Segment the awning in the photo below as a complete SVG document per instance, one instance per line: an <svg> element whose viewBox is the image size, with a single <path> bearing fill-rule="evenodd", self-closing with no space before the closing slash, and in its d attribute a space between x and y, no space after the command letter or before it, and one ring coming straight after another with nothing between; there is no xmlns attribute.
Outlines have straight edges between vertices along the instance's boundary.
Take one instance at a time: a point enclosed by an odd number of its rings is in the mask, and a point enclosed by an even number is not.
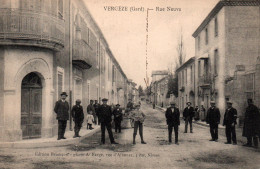
<svg viewBox="0 0 260 169"><path fill-rule="evenodd" d="M199 60L208 59L209 59L209 53L205 53L199 57Z"/></svg>

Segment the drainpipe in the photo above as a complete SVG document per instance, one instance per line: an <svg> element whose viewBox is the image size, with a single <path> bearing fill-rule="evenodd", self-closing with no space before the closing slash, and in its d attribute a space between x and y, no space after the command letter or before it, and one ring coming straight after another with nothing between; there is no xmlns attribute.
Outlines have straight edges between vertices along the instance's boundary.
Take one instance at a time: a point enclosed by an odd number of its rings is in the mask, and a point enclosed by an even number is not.
<svg viewBox="0 0 260 169"><path fill-rule="evenodd" d="M72 12L71 8L72 8L71 2L72 4L71 0L69 2L69 36L70 34L69 39L69 69L70 67L69 74L69 87L70 93L69 91L70 99L70 110L69 115L70 113L69 119L70 125L69 127L72 132L72 118L71 114L72 102L72 79L73 81L72 76L72 23L71 25L72 21L71 22L72 18Z"/></svg>

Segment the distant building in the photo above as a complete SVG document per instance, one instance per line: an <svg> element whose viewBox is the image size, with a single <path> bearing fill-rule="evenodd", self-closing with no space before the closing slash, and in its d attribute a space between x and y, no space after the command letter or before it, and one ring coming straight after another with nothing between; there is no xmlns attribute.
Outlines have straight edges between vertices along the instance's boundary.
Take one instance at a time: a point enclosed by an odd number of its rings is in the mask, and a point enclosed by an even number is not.
<svg viewBox="0 0 260 169"><path fill-rule="evenodd" d="M194 105L195 107L195 90L196 86L195 79L195 57L192 57L177 69L176 71L178 78L178 88L179 86L178 93L178 106L181 111L186 107L186 103L189 102L191 102L193 107Z"/></svg>

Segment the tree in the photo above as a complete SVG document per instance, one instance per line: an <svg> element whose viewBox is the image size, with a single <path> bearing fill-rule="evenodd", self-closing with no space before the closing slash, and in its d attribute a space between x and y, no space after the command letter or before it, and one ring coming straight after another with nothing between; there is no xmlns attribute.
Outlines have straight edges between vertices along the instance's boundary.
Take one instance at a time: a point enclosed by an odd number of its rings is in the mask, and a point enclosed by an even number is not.
<svg viewBox="0 0 260 169"><path fill-rule="evenodd" d="M171 74L169 75L168 84L168 92L166 97L169 98L170 98L170 94L172 94L176 97L178 97L178 76Z"/></svg>
<svg viewBox="0 0 260 169"><path fill-rule="evenodd" d="M179 40L177 41L179 41L177 47L176 46L177 53L177 57L175 61L175 65L176 63L175 67L176 69L180 67L185 61L186 56L184 47L183 36L182 31L181 31Z"/></svg>
<svg viewBox="0 0 260 169"><path fill-rule="evenodd" d="M139 96L144 96L145 94L141 85L140 84L138 88Z"/></svg>

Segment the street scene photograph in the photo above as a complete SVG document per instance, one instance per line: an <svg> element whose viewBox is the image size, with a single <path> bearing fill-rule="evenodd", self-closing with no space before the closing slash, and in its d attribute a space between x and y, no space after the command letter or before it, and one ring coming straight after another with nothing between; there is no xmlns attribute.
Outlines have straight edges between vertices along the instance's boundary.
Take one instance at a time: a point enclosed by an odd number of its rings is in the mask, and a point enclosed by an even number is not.
<svg viewBox="0 0 260 169"><path fill-rule="evenodd" d="M155 169L260 169L260 0L97 0L0 0L0 169Z"/></svg>

